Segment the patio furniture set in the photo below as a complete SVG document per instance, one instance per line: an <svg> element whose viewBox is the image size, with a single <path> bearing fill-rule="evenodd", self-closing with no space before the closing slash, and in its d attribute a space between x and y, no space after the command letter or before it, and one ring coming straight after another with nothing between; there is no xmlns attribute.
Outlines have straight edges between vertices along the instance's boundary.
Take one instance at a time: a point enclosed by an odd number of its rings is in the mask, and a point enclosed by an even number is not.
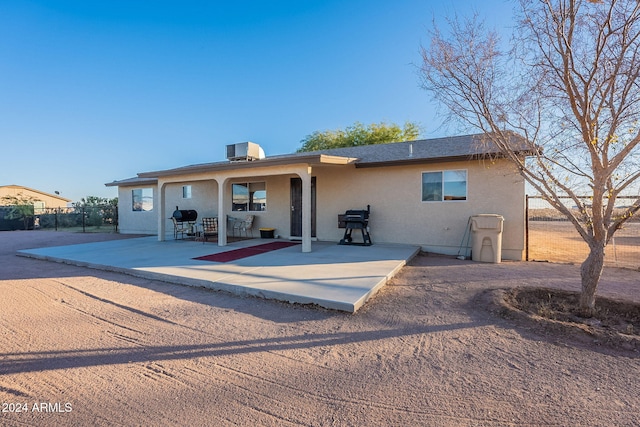
<svg viewBox="0 0 640 427"><path fill-rule="evenodd" d="M174 240L187 239L202 240L204 244L211 238L217 238L218 234L218 217L203 217L200 222L197 222L197 211L181 211L177 209L171 218L174 228ZM254 215L247 215L243 218L234 217L227 215L227 227L228 233L231 232L231 237L242 237L243 232L246 237L253 236Z"/></svg>

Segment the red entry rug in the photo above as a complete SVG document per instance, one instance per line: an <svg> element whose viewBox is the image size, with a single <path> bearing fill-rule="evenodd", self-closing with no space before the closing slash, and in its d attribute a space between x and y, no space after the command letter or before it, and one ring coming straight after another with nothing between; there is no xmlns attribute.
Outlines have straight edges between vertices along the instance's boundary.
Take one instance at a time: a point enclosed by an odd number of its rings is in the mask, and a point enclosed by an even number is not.
<svg viewBox="0 0 640 427"><path fill-rule="evenodd" d="M194 258L195 260L199 260L215 262L228 262L265 253L299 244L299 242L281 241L277 241L250 247L238 249L199 257Z"/></svg>

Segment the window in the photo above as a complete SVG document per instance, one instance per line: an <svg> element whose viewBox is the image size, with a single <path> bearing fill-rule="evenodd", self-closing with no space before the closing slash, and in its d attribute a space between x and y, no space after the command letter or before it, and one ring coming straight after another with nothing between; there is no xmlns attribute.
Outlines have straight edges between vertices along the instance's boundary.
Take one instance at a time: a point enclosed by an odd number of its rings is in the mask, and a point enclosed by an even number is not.
<svg viewBox="0 0 640 427"><path fill-rule="evenodd" d="M191 199L192 195L192 190L191 185L184 185L182 188L182 198L185 199Z"/></svg>
<svg viewBox="0 0 640 427"><path fill-rule="evenodd" d="M467 170L450 170L448 171L426 172L422 173L422 201L462 201L467 200Z"/></svg>
<svg viewBox="0 0 640 427"><path fill-rule="evenodd" d="M45 202L41 201L34 201L33 204L34 210L34 214L37 215L44 214L45 212Z"/></svg>
<svg viewBox="0 0 640 427"><path fill-rule="evenodd" d="M152 211L153 207L153 188L144 188L142 189L136 189L132 190L132 211Z"/></svg>
<svg viewBox="0 0 640 427"><path fill-rule="evenodd" d="M266 211L266 186L265 182L255 182L253 183L238 183L232 184L232 206L234 211Z"/></svg>

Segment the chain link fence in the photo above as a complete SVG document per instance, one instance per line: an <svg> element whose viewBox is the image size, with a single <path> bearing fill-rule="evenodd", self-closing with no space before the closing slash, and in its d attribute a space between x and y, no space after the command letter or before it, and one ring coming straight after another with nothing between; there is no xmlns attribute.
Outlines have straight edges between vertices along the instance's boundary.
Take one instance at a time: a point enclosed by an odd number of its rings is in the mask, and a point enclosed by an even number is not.
<svg viewBox="0 0 640 427"><path fill-rule="evenodd" d="M84 206L60 208L41 208L9 206L0 206L0 231L15 230L58 230L84 232L118 232L118 226L117 205Z"/></svg>
<svg viewBox="0 0 640 427"><path fill-rule="evenodd" d="M527 196L526 259L530 261L543 261L581 264L586 258L589 251L588 246L581 237L571 222L539 196ZM625 223L621 229L617 230L606 249L605 256L605 265L609 266L640 269L640 214L636 214ZM617 204L621 209L626 203L631 204L637 199L633 197L622 197L617 199ZM571 207L572 200L567 197L566 206Z"/></svg>

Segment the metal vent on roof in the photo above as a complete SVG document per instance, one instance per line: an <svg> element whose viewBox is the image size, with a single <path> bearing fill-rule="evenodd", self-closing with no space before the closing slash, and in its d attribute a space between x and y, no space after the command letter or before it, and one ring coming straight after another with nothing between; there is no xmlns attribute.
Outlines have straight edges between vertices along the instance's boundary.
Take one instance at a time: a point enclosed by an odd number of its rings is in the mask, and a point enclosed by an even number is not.
<svg viewBox="0 0 640 427"><path fill-rule="evenodd" d="M263 150L258 144L251 142L243 142L227 145L226 148L227 159L230 161L252 161L262 159L266 156L265 155Z"/></svg>

